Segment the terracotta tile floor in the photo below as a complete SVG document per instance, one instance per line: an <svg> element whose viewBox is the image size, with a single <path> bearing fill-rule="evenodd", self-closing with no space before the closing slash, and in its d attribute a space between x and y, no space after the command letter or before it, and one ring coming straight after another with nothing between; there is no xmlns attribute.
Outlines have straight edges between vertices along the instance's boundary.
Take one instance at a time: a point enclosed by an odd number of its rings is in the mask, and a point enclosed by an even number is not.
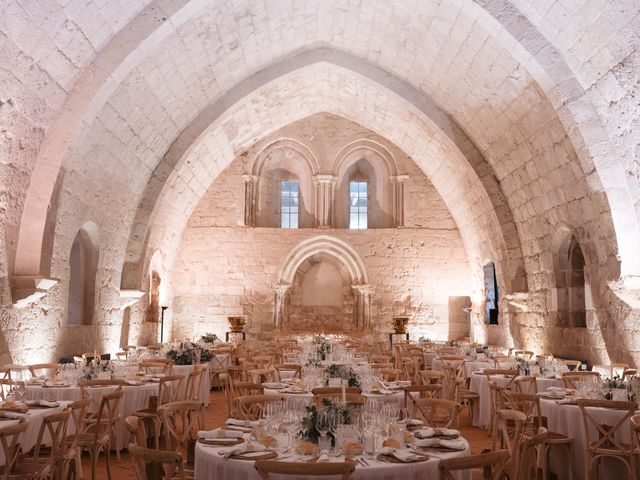
<svg viewBox="0 0 640 480"><path fill-rule="evenodd" d="M471 443L471 449L473 454L479 453L484 449L490 447L490 438L485 430L472 427L470 419L466 414L466 409L461 419L460 429L463 436ZM211 391L211 401L209 406L205 412L205 423L207 429L215 428L222 425L227 416L222 392L218 390ZM135 480L135 475L127 453L123 452L121 456L121 462L115 461L115 456L112 456L112 480ZM106 480L107 478L105 466L104 455L101 455L97 468L97 473L96 478L100 480ZM82 459L85 478L89 480L91 468L88 454L84 454ZM474 475L474 478L483 478L479 475Z"/></svg>

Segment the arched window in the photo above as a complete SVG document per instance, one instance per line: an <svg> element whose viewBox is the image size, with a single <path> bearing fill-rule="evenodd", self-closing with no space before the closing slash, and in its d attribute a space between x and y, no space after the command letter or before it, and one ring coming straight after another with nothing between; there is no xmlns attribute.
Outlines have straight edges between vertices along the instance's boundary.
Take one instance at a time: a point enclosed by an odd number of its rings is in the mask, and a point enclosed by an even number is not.
<svg viewBox="0 0 640 480"><path fill-rule="evenodd" d="M493 262L490 262L483 266L484 278L485 304L485 323L492 325L498 325L498 313L499 315L498 301L499 301L497 280L495 270L495 266Z"/></svg>
<svg viewBox="0 0 640 480"><path fill-rule="evenodd" d="M285 180L281 182L281 199L280 206L281 228L285 228L294 229L298 228L299 208L299 182L296 180Z"/></svg>
<svg viewBox="0 0 640 480"><path fill-rule="evenodd" d="M93 322L95 299L95 279L97 270L99 253L97 246L97 228L94 223L89 222L82 227L74 239L69 256L69 281L68 304L68 325L88 325Z"/></svg>
<svg viewBox="0 0 640 480"><path fill-rule="evenodd" d="M562 231L556 239L554 247L557 248L555 262L557 302L557 320L558 326L567 328L586 327L585 260L581 247L576 237L567 231Z"/></svg>
<svg viewBox="0 0 640 480"><path fill-rule="evenodd" d="M368 182L363 178L360 179L352 178L349 184L349 212L350 216L349 225L349 229L366 229L368 225Z"/></svg>

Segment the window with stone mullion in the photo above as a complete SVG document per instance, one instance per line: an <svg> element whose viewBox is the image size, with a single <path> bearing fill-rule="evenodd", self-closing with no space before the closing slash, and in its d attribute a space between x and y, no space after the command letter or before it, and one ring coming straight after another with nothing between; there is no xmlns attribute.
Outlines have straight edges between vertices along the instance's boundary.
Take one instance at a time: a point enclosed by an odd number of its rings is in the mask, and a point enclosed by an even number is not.
<svg viewBox="0 0 640 480"><path fill-rule="evenodd" d="M368 212L367 181L352 181L349 183L350 207L350 216L349 229L366 229L368 225L367 216Z"/></svg>

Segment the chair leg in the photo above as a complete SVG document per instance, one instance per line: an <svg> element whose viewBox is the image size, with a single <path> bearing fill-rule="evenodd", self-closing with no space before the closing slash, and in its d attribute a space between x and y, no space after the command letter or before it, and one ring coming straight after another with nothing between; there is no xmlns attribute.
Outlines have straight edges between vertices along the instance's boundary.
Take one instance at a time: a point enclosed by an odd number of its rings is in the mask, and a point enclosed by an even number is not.
<svg viewBox="0 0 640 480"><path fill-rule="evenodd" d="M96 476L96 471L98 452L96 448L91 448L90 452L91 462L91 480L95 480Z"/></svg>
<svg viewBox="0 0 640 480"><path fill-rule="evenodd" d="M110 447L110 443L107 443L106 447L106 465L107 479L111 480L111 476L110 461L110 452L111 448Z"/></svg>

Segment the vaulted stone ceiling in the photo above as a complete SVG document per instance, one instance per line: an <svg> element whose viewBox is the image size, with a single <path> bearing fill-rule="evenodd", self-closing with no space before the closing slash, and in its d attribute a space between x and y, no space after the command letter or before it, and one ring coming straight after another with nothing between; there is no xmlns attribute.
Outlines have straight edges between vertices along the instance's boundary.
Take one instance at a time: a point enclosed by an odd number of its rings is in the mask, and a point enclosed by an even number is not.
<svg viewBox="0 0 640 480"><path fill-rule="evenodd" d="M59 2L8 1L0 5L0 71L1 175L4 243L0 252L5 323L25 315L9 311L20 287L29 292L33 278L64 278L70 244L85 221L95 221L101 232L104 302L119 305L119 289L139 289L152 254L159 249L170 266L186 219L217 174L241 152L261 138L295 120L323 111L343 116L391 140L413 158L437 188L458 224L479 286L482 262L495 259L500 282L507 293L529 292L535 309L544 312L551 278L551 243L560 225L576 233L590 262L594 287L600 299L608 281L634 278L640 273L637 167L639 153L638 58L639 7L635 1L373 1L159 1Z"/></svg>

